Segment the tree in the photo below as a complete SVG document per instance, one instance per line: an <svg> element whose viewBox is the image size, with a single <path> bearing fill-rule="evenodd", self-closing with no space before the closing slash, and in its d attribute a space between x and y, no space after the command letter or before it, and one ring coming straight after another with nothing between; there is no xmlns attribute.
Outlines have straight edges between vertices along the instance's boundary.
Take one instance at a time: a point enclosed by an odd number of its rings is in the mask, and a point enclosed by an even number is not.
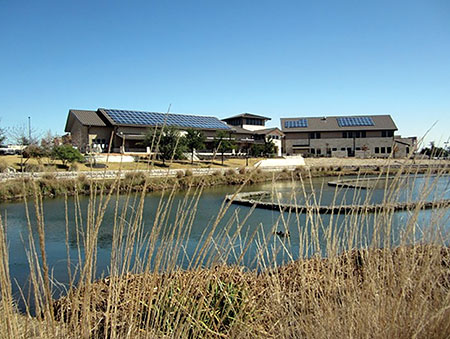
<svg viewBox="0 0 450 339"><path fill-rule="evenodd" d="M29 160L27 159L33 158L37 159L39 164L41 163L41 158L42 158L48 155L43 148L37 145L33 144L32 145L28 145L22 152L22 157L26 159L25 163Z"/></svg>
<svg viewBox="0 0 450 339"><path fill-rule="evenodd" d="M172 126L164 126L160 129L150 129L147 133L141 145L153 147L158 153L164 164L166 160L177 159L181 159L186 148L185 142L185 138L182 137L180 131L176 128Z"/></svg>
<svg viewBox="0 0 450 339"><path fill-rule="evenodd" d="M5 133L3 129L1 127L0 130L0 144L1 146L6 139Z"/></svg>
<svg viewBox="0 0 450 339"><path fill-rule="evenodd" d="M8 129L9 139L14 143L18 145L25 146L36 144L38 144L39 138L36 136L37 132L33 127L30 131L25 125L18 125Z"/></svg>
<svg viewBox="0 0 450 339"><path fill-rule="evenodd" d="M48 130L45 136L40 140L40 144L41 148L45 155L49 157L50 156L52 151L55 146L55 136L50 132L52 131Z"/></svg>
<svg viewBox="0 0 450 339"><path fill-rule="evenodd" d="M436 147L434 141L431 141L430 143L430 147L426 147L421 149L420 153L429 156L430 158L433 157L448 157L450 154L450 152L444 148L440 147Z"/></svg>
<svg viewBox="0 0 450 339"><path fill-rule="evenodd" d="M194 154L194 150L199 149L201 149L205 147L205 141L206 139L204 135L201 131L199 131L192 129L188 129L186 134L185 137L185 141L186 147L190 150L191 154L191 162L193 165Z"/></svg>
<svg viewBox="0 0 450 339"><path fill-rule="evenodd" d="M84 161L84 157L83 156L78 150L74 148L70 145L61 145L54 147L52 153L52 158L59 160L61 160L63 165L67 167L67 163L80 162Z"/></svg>
<svg viewBox="0 0 450 339"><path fill-rule="evenodd" d="M264 145L263 152L266 157L270 156L276 153L276 148L274 143L272 137L268 137L268 138L264 140Z"/></svg>
<svg viewBox="0 0 450 339"><path fill-rule="evenodd" d="M225 152L233 149L234 147L234 142L230 139L230 134L225 131L218 131L214 138L214 144L215 150L216 152L220 152L221 154L222 166L224 162L224 154Z"/></svg>
<svg viewBox="0 0 450 339"><path fill-rule="evenodd" d="M266 156L267 157L276 153L276 147L272 140L273 139L269 137L267 140L264 140L264 144L253 144L250 149L250 155L256 157L262 156Z"/></svg>

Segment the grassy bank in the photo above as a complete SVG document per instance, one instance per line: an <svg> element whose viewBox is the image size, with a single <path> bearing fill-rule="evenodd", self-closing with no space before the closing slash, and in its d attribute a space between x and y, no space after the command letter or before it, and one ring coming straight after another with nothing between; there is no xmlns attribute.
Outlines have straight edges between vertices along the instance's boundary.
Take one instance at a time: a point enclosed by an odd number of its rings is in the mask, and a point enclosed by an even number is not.
<svg viewBox="0 0 450 339"><path fill-rule="evenodd" d="M247 218L254 211L250 207L244 218L233 214L230 220L223 220L232 202L224 202L200 239L193 255L184 259L187 269L181 269L179 259L185 252L184 244L195 221L198 203L204 187L217 184L236 184L236 194L247 184L261 180L291 180L293 191L304 189L304 182L315 176L352 173L336 168L323 168L311 171L302 169L271 174L256 171L199 177L181 175L177 178L150 179L138 173L121 180L92 182L82 178L68 185L75 196L73 211L66 210L66 247L77 246L80 259L76 265L67 258L67 270L70 278L65 297L56 300L52 297L60 284L52 278L51 267L47 265L46 238L43 197L49 193L48 187L60 183L51 178L21 183L28 191L23 197L36 216L36 220L28 220L29 237L25 239L30 269L29 292L21 296L28 307L24 315L18 315L12 292L13 280L8 271L10 254L5 231L8 220L0 218L0 335L9 338L195 338L199 337L214 338L330 338L368 337L375 338L446 338L450 336L450 259L448 221L445 211L438 211L428 219L430 225L423 225L419 208L410 210L398 238L394 243L393 223L394 212L388 209L371 215L371 231L361 225L370 215L346 215L338 233L331 222L341 215L331 215L327 224L315 211L315 206L304 213L305 221L300 223L300 215L293 213L279 213L269 232L259 227L250 235L246 230ZM400 196L404 184L402 173L419 174L418 168L398 168L395 173L383 168L378 171L363 173L360 168L353 170L353 175L363 177L367 174L394 175L386 187L386 204ZM111 255L107 278L98 280L100 272L96 271L100 227L110 227L114 230L111 241ZM291 256L288 244L293 239L278 237L275 232L281 228L289 231L289 227L297 227L299 249L295 259L280 268L275 258L279 252ZM164 190L149 232L144 229L145 192L158 189ZM435 178L447 174L446 168L436 172L431 170L418 199L423 202L436 184ZM257 269L251 270L243 266L243 258L252 243L259 249L253 259ZM103 225L105 209L115 205L112 225ZM69 243L69 216L74 216L76 243ZM79 195L88 193L90 197L87 206L82 207L77 203ZM180 188L187 188L186 196L175 204L175 192ZM117 203L119 194L125 194L125 205L121 208ZM176 212L176 219L170 219L171 210ZM235 265L226 264L231 257ZM292 226L286 219L296 220Z"/></svg>
<svg viewBox="0 0 450 339"><path fill-rule="evenodd" d="M449 310L450 266L450 249L446 247L424 246L396 248L392 250L361 250L348 252L333 258L300 260L275 270L267 270L261 273L247 272L239 267L220 266L213 269L202 269L176 272L168 275L154 273L129 275L118 278L111 277L86 286L53 303L55 319L65 321L63 326L78 331L78 320L85 319L94 336L108 336L111 332L124 337L129 331L138 336L208 337L263 338L269 337L344 338L369 336L373 338L443 338L450 334ZM89 297L87 309L83 307Z"/></svg>
<svg viewBox="0 0 450 339"><path fill-rule="evenodd" d="M60 160L55 160L45 157L37 159L35 158L23 158L19 155L9 155L5 156L0 156L0 170L10 167L17 171L34 172L64 172L69 170L76 171L101 171L106 168L109 170L135 170L162 169L209 168L243 167L247 165L252 166L264 158L249 158L248 161L244 158L226 158L223 165L219 159L200 161L196 161L193 163L187 160L174 160L168 161L164 164L160 160L149 159L143 156L140 161L132 162L118 162L98 163L98 166L91 167L88 163L75 163L73 166L65 167Z"/></svg>
<svg viewBox="0 0 450 339"><path fill-rule="evenodd" d="M40 179L32 180L27 178L4 181L0 186L0 202L22 200L26 197L33 197L35 189L38 188L44 197L53 197L78 194L89 195L93 192L108 192L113 188L120 193L125 193L129 191L138 192L154 192L174 188L183 190L193 186L211 187L221 185L236 185L269 182L273 180L297 180L317 177L336 176L353 176L357 179L366 176L372 176L406 174L417 174L448 173L450 170L449 166L438 168L417 167L411 168L407 166L392 168L388 166L363 167L357 166L352 167L334 166L318 166L314 167L300 167L294 170L284 170L277 173L263 171L259 169L249 169L242 166L239 170L229 169L222 173L218 171L210 175L198 176L193 176L191 171L187 169L179 172L176 177L150 177L144 172L129 172L123 179L105 179L99 180L89 179L85 174L80 174L74 179L65 179L57 178L54 173L47 173Z"/></svg>

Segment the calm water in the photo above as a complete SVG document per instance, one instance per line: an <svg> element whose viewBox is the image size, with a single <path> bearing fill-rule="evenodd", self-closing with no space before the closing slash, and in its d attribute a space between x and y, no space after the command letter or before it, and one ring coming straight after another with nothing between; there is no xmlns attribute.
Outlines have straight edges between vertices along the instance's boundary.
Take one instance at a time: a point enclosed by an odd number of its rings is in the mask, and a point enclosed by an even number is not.
<svg viewBox="0 0 450 339"><path fill-rule="evenodd" d="M348 234L349 225L358 225L359 235L353 246L363 246L372 238L374 225L379 225L387 221L379 216L356 216L300 215L257 209L245 219L251 208L232 205L220 223L213 238L213 245L209 250L209 255L216 255L222 262L235 263L252 234L255 235L240 264L253 268L258 268L258 259L263 258L266 263L279 263L320 252L325 255L326 234L341 237ZM382 202L385 197L384 190L380 187L370 191L355 189L338 190L325 184L334 178L321 178L313 180L313 185L306 185L304 192L296 183L284 182L245 187L243 191L254 191L267 190L274 192L274 196L283 201L291 201L293 196L300 203L316 199L320 204L362 202L367 201ZM55 280L63 284L68 282L67 268L66 227L65 202L63 198L44 200L46 236L46 248L49 266ZM1 214L7 221L7 232L10 254L10 275L18 283L13 285L17 296L17 286L25 287L29 277L29 270L25 249L28 243L28 232L24 202L0 204ZM226 194L233 193L237 187L223 187L206 189L201 196L189 236L181 242L182 250L178 257L178 265L185 268L194 255L196 249L204 240L204 235L215 221ZM98 244L97 276L108 275L113 234L115 198L109 204L99 231ZM448 244L450 225L450 210L422 211L415 223L417 229L416 238L420 238L430 230L437 230ZM402 184L402 190L395 199L402 201L415 199L426 191L429 179L419 178ZM186 194L182 192L176 195L168 223L164 225L156 240L156 247L165 246L170 249L174 244L164 236L173 228L174 219L181 214L177 209ZM144 235L149 234L153 227L157 207L161 199L160 193L146 195L143 215ZM70 259L74 266L78 261L77 233L74 218L74 198L69 198L68 202ZM434 181L429 194L425 194L425 199L450 199L450 181L448 176ZM411 215L406 212L393 214L392 221L393 231L391 240L395 243L399 241ZM89 197L80 197L80 206L85 221ZM273 231L290 231L290 238L280 238L273 235ZM243 224L238 238L229 239L239 224ZM34 208L30 203L29 208L34 231ZM318 243L309 241L311 233L317 234ZM126 197L122 195L117 202L119 207L125 203ZM223 234L223 229L229 227L229 236ZM132 207L128 207L128 213L132 213ZM35 230L33 236L37 241L37 235ZM267 249L261 254L261 248Z"/></svg>

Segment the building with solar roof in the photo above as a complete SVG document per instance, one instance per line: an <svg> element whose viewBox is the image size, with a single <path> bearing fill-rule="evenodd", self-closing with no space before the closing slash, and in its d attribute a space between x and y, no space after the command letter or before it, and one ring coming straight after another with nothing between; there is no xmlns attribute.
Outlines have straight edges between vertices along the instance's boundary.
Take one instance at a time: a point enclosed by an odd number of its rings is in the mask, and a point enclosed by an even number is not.
<svg viewBox="0 0 450 339"><path fill-rule="evenodd" d="M109 150L116 153L136 153L145 152L146 148L141 145L149 129L158 126L173 126L183 130L190 128L202 131L207 138L207 142L211 143L218 130L222 130L231 133L233 132L232 128L222 121L215 117L169 113L147 112L99 108L97 111L85 110L69 110L65 131L70 133L73 145L83 152L88 152L92 150L100 152L106 152Z"/></svg>
<svg viewBox="0 0 450 339"><path fill-rule="evenodd" d="M261 144L268 140L272 140L281 156L281 141L284 135L279 128L266 128L264 123L271 118L246 113L229 118L220 121L217 117L168 113L148 112L100 108L96 110L79 110L71 109L68 114L65 131L70 133L72 144L82 152L88 152L137 153L141 153L150 151L141 144L149 129L164 126L173 126L182 130L190 128L202 131L206 138L206 149L200 153L204 156L213 153L214 138L218 131L224 131L229 133L229 138L235 141L237 147L233 152L241 155L246 154L254 144Z"/></svg>
<svg viewBox="0 0 450 339"><path fill-rule="evenodd" d="M285 136L283 150L287 155L300 154L305 156L364 157L388 157L392 155L396 157L405 157L416 148L416 137L404 138L393 135L398 129L390 115L369 115L367 116L348 116L281 118L281 127Z"/></svg>

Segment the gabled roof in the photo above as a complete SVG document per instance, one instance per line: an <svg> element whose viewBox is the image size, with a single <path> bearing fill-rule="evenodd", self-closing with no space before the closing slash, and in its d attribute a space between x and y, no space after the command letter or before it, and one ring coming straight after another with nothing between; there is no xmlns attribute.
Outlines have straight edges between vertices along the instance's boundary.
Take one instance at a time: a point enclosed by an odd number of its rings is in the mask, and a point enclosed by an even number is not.
<svg viewBox="0 0 450 339"><path fill-rule="evenodd" d="M250 134L250 135L254 134L254 131L248 130L243 128L239 126L236 126L228 125L233 131L236 134Z"/></svg>
<svg viewBox="0 0 450 339"><path fill-rule="evenodd" d="M105 122L101 119L97 112L98 111L84 110L80 110L70 109L65 128L65 132L69 132L71 129L74 121L77 120L84 126L98 126L102 127L107 126Z"/></svg>
<svg viewBox="0 0 450 339"><path fill-rule="evenodd" d="M270 133L275 131L279 133L279 134L283 136L285 134L277 127L271 127L273 128L269 128L257 130L253 131L254 134L262 135L266 135Z"/></svg>
<svg viewBox="0 0 450 339"><path fill-rule="evenodd" d="M281 118L281 128L283 132L309 132L334 131L383 130L392 130L396 132L397 128L391 116L389 115L369 115L361 116L340 116L318 117L307 117L285 118ZM357 124L348 124L353 121Z"/></svg>
<svg viewBox="0 0 450 339"><path fill-rule="evenodd" d="M254 118L266 120L271 120L271 118L258 115L257 115L250 113L243 113L231 117L222 119L223 121L227 121L228 120L242 117L243 118Z"/></svg>

